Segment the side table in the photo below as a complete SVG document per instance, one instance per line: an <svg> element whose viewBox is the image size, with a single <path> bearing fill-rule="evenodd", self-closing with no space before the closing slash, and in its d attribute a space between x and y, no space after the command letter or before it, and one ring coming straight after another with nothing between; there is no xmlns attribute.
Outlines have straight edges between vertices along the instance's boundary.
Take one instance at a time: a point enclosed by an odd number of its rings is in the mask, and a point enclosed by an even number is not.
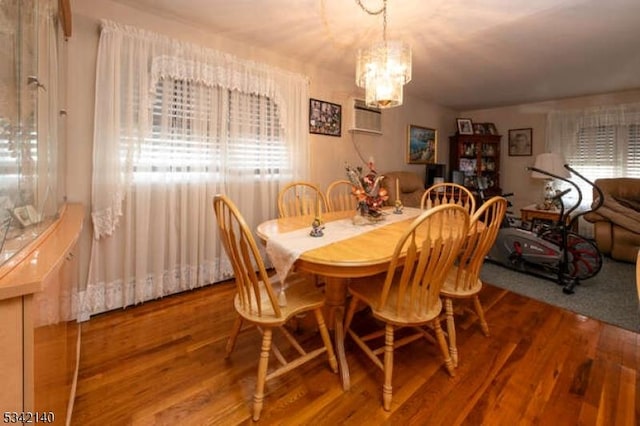
<svg viewBox="0 0 640 426"><path fill-rule="evenodd" d="M520 209L522 222L530 222L533 230L534 229L542 224L553 224L558 222L560 218L560 210L556 209L552 209L546 210L537 208L535 204L533 204ZM570 231L577 232L577 223L576 222Z"/></svg>

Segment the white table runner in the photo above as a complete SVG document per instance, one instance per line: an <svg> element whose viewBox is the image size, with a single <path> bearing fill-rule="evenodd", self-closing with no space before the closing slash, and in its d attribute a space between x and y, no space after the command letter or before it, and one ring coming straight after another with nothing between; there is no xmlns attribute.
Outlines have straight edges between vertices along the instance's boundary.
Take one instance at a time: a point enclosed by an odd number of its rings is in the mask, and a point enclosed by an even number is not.
<svg viewBox="0 0 640 426"><path fill-rule="evenodd" d="M402 214L394 214L391 209L384 212L384 220L365 225L353 225L352 217L324 223L324 237L310 237L311 224L307 227L289 232L270 236L266 245L266 252L276 270L281 286L281 291L279 295L279 301L282 306L286 306L286 298L284 292L283 284L294 263L302 253L336 242L353 237L396 222L416 217L424 211L420 209L405 207Z"/></svg>

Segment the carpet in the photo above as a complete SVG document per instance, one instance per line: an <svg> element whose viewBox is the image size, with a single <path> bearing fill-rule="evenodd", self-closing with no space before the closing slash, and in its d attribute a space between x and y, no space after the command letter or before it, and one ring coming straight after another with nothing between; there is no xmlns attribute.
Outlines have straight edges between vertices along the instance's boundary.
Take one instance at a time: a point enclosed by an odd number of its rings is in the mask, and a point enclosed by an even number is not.
<svg viewBox="0 0 640 426"><path fill-rule="evenodd" d="M574 294L568 295L563 293L562 287L554 282L515 271L491 262L485 262L480 276L483 282L538 300L554 305L588 317L597 319L610 324L636 332L640 332L640 313L635 278L635 265L630 263L618 262L606 257L601 270L596 276L581 282L575 289Z"/></svg>

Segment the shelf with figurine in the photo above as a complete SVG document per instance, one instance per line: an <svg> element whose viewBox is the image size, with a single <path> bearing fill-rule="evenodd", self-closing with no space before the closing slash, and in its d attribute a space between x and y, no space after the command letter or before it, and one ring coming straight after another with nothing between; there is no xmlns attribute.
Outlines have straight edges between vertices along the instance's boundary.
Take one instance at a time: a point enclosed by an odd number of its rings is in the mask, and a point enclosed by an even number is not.
<svg viewBox="0 0 640 426"><path fill-rule="evenodd" d="M462 172L463 178L462 184L472 190L477 190L477 182L479 178L483 179L488 185L486 189L487 196L501 193L500 182L500 146L502 136L498 134L494 127L484 126L482 128L488 127L493 130L480 133L462 134L459 132L449 138L450 142L450 164L451 170ZM493 124L491 123L481 123L484 124Z"/></svg>

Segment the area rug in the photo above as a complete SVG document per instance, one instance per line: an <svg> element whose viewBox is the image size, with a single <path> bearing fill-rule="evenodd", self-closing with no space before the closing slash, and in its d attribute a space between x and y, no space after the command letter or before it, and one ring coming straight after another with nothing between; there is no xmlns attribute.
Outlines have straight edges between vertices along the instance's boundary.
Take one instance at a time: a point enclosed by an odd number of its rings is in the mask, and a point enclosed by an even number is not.
<svg viewBox="0 0 640 426"><path fill-rule="evenodd" d="M510 270L500 265L485 261L481 274L483 282L538 300L617 326L636 332L640 332L640 312L635 280L635 264L617 262L605 257L602 269L596 276L581 282L575 289L574 294L568 295L562 292L562 286L551 281Z"/></svg>

